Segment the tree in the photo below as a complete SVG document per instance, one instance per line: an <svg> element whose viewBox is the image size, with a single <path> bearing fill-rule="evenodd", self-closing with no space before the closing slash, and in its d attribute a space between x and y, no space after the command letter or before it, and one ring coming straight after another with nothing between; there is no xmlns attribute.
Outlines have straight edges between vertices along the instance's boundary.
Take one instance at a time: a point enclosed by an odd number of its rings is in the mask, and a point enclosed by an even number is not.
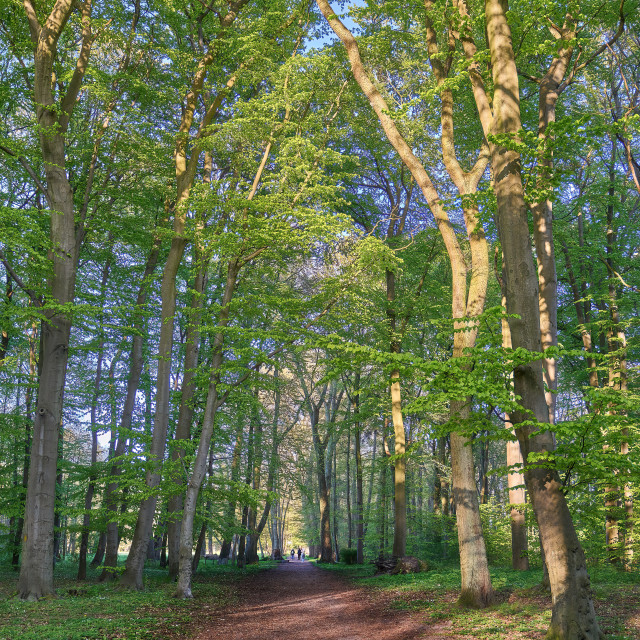
<svg viewBox="0 0 640 640"><path fill-rule="evenodd" d="M534 268L527 222L527 212L521 178L520 154L505 143L519 134L521 128L518 78L506 14L507 4L499 0L486 0L485 7L488 42L491 54L494 93L492 109L494 116L489 129L495 137L490 150L497 203L497 220L504 257L507 311L513 347L533 352L541 352L537 275ZM551 431L536 432L537 427L525 426L531 417L543 424L548 423L548 412L539 360L521 364L514 369L514 386L524 409L512 415L525 463L525 477L536 515L549 572L553 601L552 618L547 638L600 638L600 633L591 597L585 559L563 492L558 472L550 464L531 466L529 462L554 450Z"/></svg>
<svg viewBox="0 0 640 640"><path fill-rule="evenodd" d="M35 414L26 504L21 569L18 590L22 599L37 599L53 593L53 532L59 432L62 419L62 408L72 319L68 308L74 298L77 262L83 230L76 226L73 193L66 171L65 135L86 72L94 36L91 23L91 1L87 0L80 6L81 46L69 85L54 96L52 76L58 43L74 9L74 3L69 0L58 0L43 21L35 4L28 0L24 6L34 50L34 65L33 96L46 182L45 196L51 211L50 231L52 271L42 325L40 368L37 407Z"/></svg>
<svg viewBox="0 0 640 640"><path fill-rule="evenodd" d="M474 320L468 324L467 318L474 318L482 311L488 278L488 260L484 235L477 225L475 206L468 197L465 202L465 220L474 258L475 268L468 299L466 300L466 269L464 259L450 219L431 178L397 127L382 96L369 77L361 61L357 43L349 31L335 14L327 1L317 0L318 6L331 27L344 45L350 60L353 73L375 112L389 141L413 176L428 203L444 242L452 266L453 295L452 306L454 322L460 322L456 325L454 357L460 358L465 348L473 345L475 338ZM492 590L481 529L474 478L472 456L464 438L456 433L452 435L452 455L454 459L454 480L458 492L459 508L458 516L462 572L461 602L476 606L486 606L492 599ZM463 197L474 191L486 165L486 154L482 152L472 171L466 174L457 162L453 145L452 94L446 90L443 94L442 116L445 163ZM451 410L454 419L464 419L468 401L452 403ZM396 455L402 460L404 453L403 434L398 440L399 423L394 417L394 428L396 432ZM430 44L433 54L437 53L436 35L428 22ZM392 398L392 412L400 412L399 386ZM444 81L443 69L437 61L434 66L439 81ZM401 460L400 477L404 487L403 469L405 463ZM407 526L401 519L396 527Z"/></svg>
<svg viewBox="0 0 640 640"><path fill-rule="evenodd" d="M219 17L219 30L210 41L199 61L186 96L174 152L176 172L176 196L170 207L174 211L173 234L170 251L165 264L161 286L162 304L160 337L158 349L158 366L156 386L156 407L152 440L149 451L149 468L146 474L146 486L151 492L141 505L125 571L119 581L125 586L142 589L142 574L147 543L150 535L157 501L155 490L161 479L161 466L164 456L169 417L170 379L171 372L174 318L176 307L175 279L187 242L187 237L185 233L189 198L202 150L198 145L189 153L188 141L207 74L217 55L225 33L236 19L239 12L249 0L240 0L229 4L227 12ZM228 91L236 81L233 75L222 90L208 104L199 126L196 139L206 135ZM206 18L211 10L205 9L200 15L199 22Z"/></svg>

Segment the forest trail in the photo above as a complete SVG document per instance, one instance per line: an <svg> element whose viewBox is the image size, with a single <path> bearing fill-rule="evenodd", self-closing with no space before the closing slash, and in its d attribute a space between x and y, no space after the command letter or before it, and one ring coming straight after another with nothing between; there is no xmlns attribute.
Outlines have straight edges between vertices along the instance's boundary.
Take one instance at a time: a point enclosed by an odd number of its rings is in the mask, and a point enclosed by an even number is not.
<svg viewBox="0 0 640 640"><path fill-rule="evenodd" d="M210 625L195 636L195 640L368 640L444 640L449 635L438 635L438 625L426 625L415 616L403 611L390 611L380 604L372 593L356 587L339 576L316 567L308 562L292 561L250 577L242 582L239 605L217 614L210 619Z"/></svg>

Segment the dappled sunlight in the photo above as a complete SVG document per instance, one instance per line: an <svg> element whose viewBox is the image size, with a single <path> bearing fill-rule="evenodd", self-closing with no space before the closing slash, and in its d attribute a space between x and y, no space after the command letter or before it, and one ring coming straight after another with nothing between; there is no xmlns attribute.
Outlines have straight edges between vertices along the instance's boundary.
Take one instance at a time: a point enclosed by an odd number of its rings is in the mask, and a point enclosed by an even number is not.
<svg viewBox="0 0 640 640"><path fill-rule="evenodd" d="M229 610L222 615L212 617L210 627L197 636L197 640L210 640L223 637L230 640L267 640L285 638L289 640L362 640L372 638L383 640L407 640L438 637L429 633L426 626L414 620L406 613L388 611L372 602L370 594L354 588L337 576L309 564L284 563L272 571L262 572L245 583L241 603L237 609Z"/></svg>

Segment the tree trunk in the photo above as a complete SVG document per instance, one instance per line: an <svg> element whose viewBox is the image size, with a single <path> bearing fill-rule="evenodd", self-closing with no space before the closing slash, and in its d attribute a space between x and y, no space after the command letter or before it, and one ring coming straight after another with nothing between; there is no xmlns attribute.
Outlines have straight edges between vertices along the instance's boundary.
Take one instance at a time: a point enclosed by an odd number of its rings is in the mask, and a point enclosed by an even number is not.
<svg viewBox="0 0 640 640"><path fill-rule="evenodd" d="M392 375L391 391L392 409L392 418L394 429L394 444L395 448L394 471L394 537L392 555L396 557L402 557L406 555L406 487L405 483L406 469L406 439L402 417L399 375L396 370Z"/></svg>
<svg viewBox="0 0 640 640"><path fill-rule="evenodd" d="M617 230L614 223L615 215L615 183L616 141L611 138L611 156L608 173L609 180L606 237L606 263L608 271L608 294L607 301L609 313L609 323L607 329L608 375L608 385L610 389L620 392L627 391L626 350L626 337L621 322L618 301L617 281L614 275L615 271L614 257L617 249ZM616 564L624 562L626 547L625 542L627 538L624 534L625 522L622 533L620 520L628 509L629 487L622 490L618 482L610 482L605 488L605 507L606 519L605 523L606 539L609 561ZM628 445L623 443L621 450L628 449ZM619 476L619 471L615 469L615 476Z"/></svg>
<svg viewBox="0 0 640 640"><path fill-rule="evenodd" d="M552 468L527 468L525 477L538 522L550 576L553 606L548 638L592 640L599 639L601 634L595 616L584 555L573 525L557 471ZM518 151L495 144L492 148L492 166L497 204L497 223L504 256L507 310L513 347L535 352L541 350L537 273L534 266L528 229L527 210L522 186ZM516 137L521 129L520 120L518 77L506 15L507 6L505 0L485 0L486 23L495 91L493 102L493 134ZM523 422L533 417L541 423L548 423L549 417L541 367L538 361L518 365L514 372L515 393L520 396L524 411L512 414L525 464L530 453L544 453L553 451L553 438L549 431L534 435L538 427L524 426Z"/></svg>
<svg viewBox="0 0 640 640"><path fill-rule="evenodd" d="M207 525L205 521L201 527L196 544L195 551L192 562L192 574L196 573L199 562L202 557L204 553L205 541L206 537Z"/></svg>
<svg viewBox="0 0 640 640"><path fill-rule="evenodd" d="M208 260L206 261L196 246L194 259L198 267L193 288L193 292L185 342L184 373L183 377L179 413L174 439L175 443L171 453L171 459L176 468L174 469L173 480L177 485L182 486L182 474L179 466L185 454L185 448L176 443L191 440L191 427L194 413L193 398L196 389L195 380L200 344L200 334L199 327ZM168 502L168 516L167 535L169 578L173 580L177 577L179 565L179 544L182 504L182 492L177 489Z"/></svg>
<svg viewBox="0 0 640 640"><path fill-rule="evenodd" d="M351 444L351 428L349 424L347 432L346 463L346 501L347 523L347 548L352 548L352 520L351 497L351 479L350 466Z"/></svg>
<svg viewBox="0 0 640 640"><path fill-rule="evenodd" d="M485 431L480 434L485 436L484 440L480 442L481 448L481 467L479 476L480 494L480 504L488 504L489 498L489 477L488 473L489 469L489 447L488 432Z"/></svg>
<svg viewBox="0 0 640 640"><path fill-rule="evenodd" d="M524 510L526 499L524 486L525 480L521 471L513 471L508 474L508 483L510 510L512 555L512 568L519 571L527 571L529 567L527 531ZM513 465L522 465L522 457L519 442L515 441L507 441L507 465L510 469ZM506 428L510 426L508 416L505 416Z"/></svg>
<svg viewBox="0 0 640 640"><path fill-rule="evenodd" d="M254 441L252 449L252 458L251 481L252 487L254 491L259 491L261 484L261 470L263 459L263 427L260 415L256 405L253 410L254 432ZM249 508L247 519L247 527L249 531L247 545L245 551L245 561L247 564L259 562L257 547L259 535L257 524L257 506ZM253 402L258 403L257 394Z"/></svg>
<svg viewBox="0 0 640 640"><path fill-rule="evenodd" d="M251 544L247 551L247 563L258 562L257 545L263 530L268 520L271 508L271 496L275 486L276 472L278 461L278 449L280 442L280 438L278 434L278 426L280 415L281 392L278 386L276 386L274 402L274 413L272 421L271 436L271 448L266 488L267 496L264 508L259 522L255 525L251 535ZM277 385L279 381L279 374L277 368L273 376Z"/></svg>
<svg viewBox="0 0 640 640"><path fill-rule="evenodd" d="M24 499L28 485L29 472L31 452L32 428L33 420L32 405L33 391L37 377L37 369L36 344L38 342L38 325L34 321L29 338L29 381L25 395L25 411L24 434L25 440L23 454L22 487L22 491L21 498ZM24 517L20 516L18 520L15 533L14 542L14 548L12 556L12 566L17 568L19 561L24 523Z"/></svg>
<svg viewBox="0 0 640 640"><path fill-rule="evenodd" d="M141 503L127 560L125 570L119 582L122 586L139 590L143 589L143 571L146 549L151 533L158 495L157 488L161 479L161 468L165 453L169 413L171 360L176 297L175 279L186 245L186 240L183 235L185 221L177 214L174 223L174 236L164 270L161 286L162 308L160 322L156 391L156 409L151 444L147 457L147 470L145 476L145 485L148 496Z"/></svg>
<svg viewBox="0 0 640 640"><path fill-rule="evenodd" d="M130 366L126 392L118 429L113 429L111 437L112 447L112 464L106 488L104 501L107 514L106 546L104 564L104 569L99 580L114 579L116 576L113 570L117 566L118 556L119 536L117 518L119 477L122 472L122 458L125 454L139 386L144 364L143 346L144 308L147 302L149 281L157 266L161 244L160 234L156 234L141 278L132 317L132 341L129 359Z"/></svg>
<svg viewBox="0 0 640 640"><path fill-rule="evenodd" d="M360 371L358 370L355 375L354 414L355 421L354 436L356 471L356 528L357 550L357 564L364 564L364 515L363 492L363 470L361 448L360 399Z"/></svg>
<svg viewBox="0 0 640 640"><path fill-rule="evenodd" d="M331 466L332 483L333 505L332 511L333 519L333 527L332 525L333 535L334 557L335 562L339 562L338 526L338 506L337 483L337 448L334 443L333 450L333 463Z"/></svg>
<svg viewBox="0 0 640 640"><path fill-rule="evenodd" d="M21 599L34 600L53 594L55 488L58 456L58 444L62 420L63 394L65 385L72 315L66 310L74 300L78 250L73 193L65 168L66 164L65 136L70 116L83 80L92 42L90 15L92 6L88 0L81 5L82 43L73 78L60 104L54 100L52 75L58 40L75 5L71 0L57 0L52 11L41 26L31 0L24 3L34 49L34 99L43 161L47 185L47 198L51 211L50 230L52 273L48 288L50 307L45 307L41 330L41 354L38 398L33 430L33 438L25 510L21 567L17 590Z"/></svg>
<svg viewBox="0 0 640 640"><path fill-rule="evenodd" d="M101 532L98 537L97 543L93 558L90 564L90 567L94 568L98 566L102 563L105 554L106 542L106 532Z"/></svg>
<svg viewBox="0 0 640 640"><path fill-rule="evenodd" d="M392 555L399 558L406 555L406 529L407 525L406 502L406 437L402 413L400 378L398 370L392 372L390 388L392 421L394 429L394 447L395 451L394 470L394 538ZM387 317L389 324L390 352L395 353L400 353L400 343L396 334L395 285L395 275L393 271L387 270L386 275L387 299Z"/></svg>
<svg viewBox="0 0 640 640"><path fill-rule="evenodd" d="M381 451L386 455L382 462L380 470L380 480L378 490L379 516L378 523L378 538L379 542L378 549L378 558L383 559L385 555L387 543L386 538L387 502L387 489L388 463L386 459L387 447L386 440L386 436L388 424L388 419L385 419L385 425L381 434Z"/></svg>
<svg viewBox="0 0 640 640"><path fill-rule="evenodd" d="M233 534L230 533L235 521L236 504L235 500L230 500L226 506L223 520L225 531L220 553L219 556L219 563L229 559ZM239 415L237 419L236 434L236 441L234 447L231 465L231 470L230 479L232 484L238 481L240 469L240 460L243 438L243 425L242 416Z"/></svg>
<svg viewBox="0 0 640 640"><path fill-rule="evenodd" d="M89 477L89 481L85 497L78 567L77 580L86 580L86 565L90 528L92 502L95 489L95 484L98 478L95 468L97 462L98 434L97 413L102 373L102 365L104 357L104 342L103 313L100 317L100 335L98 349L98 357L94 385L94 390L91 405L90 418L92 442L91 453L91 461L92 471ZM100 289L103 297L108 280L111 263L111 254L104 265Z"/></svg>
<svg viewBox="0 0 640 640"><path fill-rule="evenodd" d="M517 464L518 469L509 471L507 478L510 509L512 557L512 566L514 570L525 571L529 569L528 548L528 537L524 510L526 502L525 479L522 470L523 461L519 441L508 440L506 444L506 450L507 468L512 469ZM506 318L502 318L502 348L511 350L512 346L509 324ZM509 416L505 413L505 428L514 431ZM506 300L503 290L502 305L506 309ZM542 553L542 563L546 570L546 563L544 559L544 553ZM504 290L504 279L500 278L500 285Z"/></svg>
<svg viewBox="0 0 640 640"><path fill-rule="evenodd" d="M218 392L219 375L224 356L223 347L225 334L221 331L215 334L212 352L211 374L201 432L191 472L189 476L183 509L179 556L180 560L176 597L188 598L192 597L191 588L193 533L193 525L198 495L207 469L207 460L212 438L216 413L221 403ZM218 325L223 330L229 324L230 304L235 290L237 277L241 267L240 261L236 259L229 263L226 282L218 318Z"/></svg>
<svg viewBox="0 0 640 640"><path fill-rule="evenodd" d="M330 518L330 503L329 492L325 472L325 455L326 449L322 448L317 454L317 472L319 495L320 521L320 546L321 548L319 562L332 562L332 548Z"/></svg>

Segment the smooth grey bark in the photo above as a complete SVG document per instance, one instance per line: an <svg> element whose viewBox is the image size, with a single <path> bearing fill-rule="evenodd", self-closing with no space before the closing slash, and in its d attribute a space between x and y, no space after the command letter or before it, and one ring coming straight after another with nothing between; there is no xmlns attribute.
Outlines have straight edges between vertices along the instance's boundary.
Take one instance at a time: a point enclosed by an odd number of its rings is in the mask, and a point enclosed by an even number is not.
<svg viewBox="0 0 640 640"><path fill-rule="evenodd" d="M66 160L65 138L70 117L83 81L93 40L91 28L91 1L87 0L80 5L82 26L81 45L75 70L64 94L57 101L53 91L52 75L58 40L74 7L72 0L57 0L42 25L32 0L25 0L24 5L34 50L34 99L40 147L46 175L46 196L52 213L50 227L52 274L48 287L48 298L53 303L51 308L45 308L41 331L41 356L37 408L35 414L23 533L21 570L17 588L21 599L34 600L53 594L55 488L58 456L58 442L62 419L63 395L65 385L72 316L66 309L74 301L78 250L81 235L76 227L73 194L65 168Z"/></svg>
<svg viewBox="0 0 640 640"><path fill-rule="evenodd" d="M585 559L562 489L562 484L556 469L536 466L525 470L525 479L537 519L550 577L553 607L547 638L578 640L599 640L601 635L594 611ZM516 151L496 143L492 145L491 158L497 204L497 224L503 251L507 310L513 347L540 353L541 347L538 295L538 276L534 265L521 174L520 156ZM508 7L506 0L485 0L486 27L491 57L494 88L492 134L516 137L521 130L518 77L506 14ZM532 417L541 423L548 423L549 416L540 361L518 365L514 371L514 390L522 399L523 412L514 412L512 417L526 466L530 453L543 454L553 451L552 432L536 432L539 427L526 426L522 423Z"/></svg>
<svg viewBox="0 0 640 640"><path fill-rule="evenodd" d="M206 472L208 455L217 411L225 398L218 393L220 370L223 362L224 330L230 322L230 306L235 290L238 275L243 264L239 259L234 259L228 264L226 281L217 325L222 330L215 334L212 351L211 374L201 432L195 457L188 480L183 507L183 516L180 536L179 571L175 597L188 598L192 597L191 588L193 541L193 526L198 495Z"/></svg>
<svg viewBox="0 0 640 640"><path fill-rule="evenodd" d="M519 441L508 440L506 444L506 451L507 467L513 470L507 475L510 510L512 558L512 568L516 570L525 571L529 569L528 547L528 537L524 509L526 503L525 480L522 470L523 460ZM507 318L502 318L502 346L506 349L512 349L511 337ZM505 413L505 428L514 431L509 416ZM503 307L507 306L503 296ZM500 279L501 287L505 280ZM543 565L546 566L543 553ZM513 469L516 465L520 469Z"/></svg>
<svg viewBox="0 0 640 640"><path fill-rule="evenodd" d="M238 12L249 0L229 1L226 15L219 14L220 28L216 38L209 44L206 54L199 60L184 104L174 152L177 193L173 209L174 214L173 233L169 254L164 268L161 286L161 296L160 333L158 349L158 364L156 384L156 406L151 443L147 457L148 467L145 476L145 484L149 495L141 502L125 570L119 583L127 588L143 589L143 572L146 546L150 535L157 502L157 488L161 479L170 412L170 387L173 339L176 305L176 276L187 244L186 227L187 204L201 153L201 147L196 144L189 156L191 138L189 134L194 124L196 109L201 97L208 70L216 58L221 42L220 38L236 19ZM209 105L200 123L196 139L203 137L217 113L228 90L234 84L235 78ZM202 475L206 469L206 452L205 459Z"/></svg>

